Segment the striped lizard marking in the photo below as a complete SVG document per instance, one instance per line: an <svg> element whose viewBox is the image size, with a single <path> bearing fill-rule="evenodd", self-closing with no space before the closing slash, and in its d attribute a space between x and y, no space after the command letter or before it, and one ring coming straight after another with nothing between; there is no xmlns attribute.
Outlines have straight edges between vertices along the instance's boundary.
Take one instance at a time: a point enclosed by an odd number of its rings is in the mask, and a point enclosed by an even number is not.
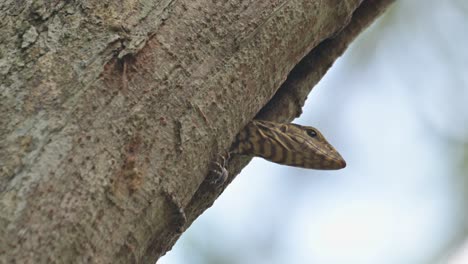
<svg viewBox="0 0 468 264"><path fill-rule="evenodd" d="M325 170L337 170L345 167L346 163L341 156L316 128L298 125L293 123L287 124L278 123L267 121L253 120L239 133L231 149L230 154L248 155L257 156L276 163L291 166L314 169Z"/></svg>

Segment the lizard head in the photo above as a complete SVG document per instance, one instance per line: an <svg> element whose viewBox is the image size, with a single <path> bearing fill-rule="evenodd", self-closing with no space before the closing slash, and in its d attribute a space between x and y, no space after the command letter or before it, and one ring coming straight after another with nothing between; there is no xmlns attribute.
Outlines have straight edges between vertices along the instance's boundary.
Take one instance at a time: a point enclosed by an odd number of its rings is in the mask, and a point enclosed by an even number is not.
<svg viewBox="0 0 468 264"><path fill-rule="evenodd" d="M295 153L296 164L293 165L308 168L326 170L336 170L346 167L346 162L338 152L315 127L303 126L291 123L291 124L286 125L288 130L288 135L297 135L294 137L289 137L292 143L291 145Z"/></svg>
<svg viewBox="0 0 468 264"><path fill-rule="evenodd" d="M345 167L346 163L341 156L316 128L292 124L285 124L259 120L254 120L248 124L244 130L237 136L237 142L233 147L231 152L243 155L250 155L262 157L275 163L298 167L314 169L329 170L337 170Z"/></svg>

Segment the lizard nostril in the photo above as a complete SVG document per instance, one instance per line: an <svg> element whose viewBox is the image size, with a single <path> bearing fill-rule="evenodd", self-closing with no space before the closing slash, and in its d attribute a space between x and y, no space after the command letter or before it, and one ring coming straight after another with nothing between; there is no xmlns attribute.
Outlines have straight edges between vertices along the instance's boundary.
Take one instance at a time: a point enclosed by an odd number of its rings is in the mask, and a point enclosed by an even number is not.
<svg viewBox="0 0 468 264"><path fill-rule="evenodd" d="M339 163L340 163L340 168L345 168L346 166L347 165L345 160L343 159L341 159Z"/></svg>

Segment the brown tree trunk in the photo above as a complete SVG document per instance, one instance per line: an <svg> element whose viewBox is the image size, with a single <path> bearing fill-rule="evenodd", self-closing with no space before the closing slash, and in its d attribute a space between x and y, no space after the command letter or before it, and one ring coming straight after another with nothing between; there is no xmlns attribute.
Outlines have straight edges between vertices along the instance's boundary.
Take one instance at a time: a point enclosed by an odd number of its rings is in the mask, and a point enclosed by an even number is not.
<svg viewBox="0 0 468 264"><path fill-rule="evenodd" d="M30 1L5 0L1 3L0 53L0 263L153 263L173 245L178 237L200 213L210 206L226 186L215 186L205 180L219 154L227 150L238 131L269 102L259 115L264 119L287 121L298 114L307 94L354 37L383 11L393 0L333 0L203 1L199 0L81 1ZM230 181L247 161L237 158L232 161Z"/></svg>

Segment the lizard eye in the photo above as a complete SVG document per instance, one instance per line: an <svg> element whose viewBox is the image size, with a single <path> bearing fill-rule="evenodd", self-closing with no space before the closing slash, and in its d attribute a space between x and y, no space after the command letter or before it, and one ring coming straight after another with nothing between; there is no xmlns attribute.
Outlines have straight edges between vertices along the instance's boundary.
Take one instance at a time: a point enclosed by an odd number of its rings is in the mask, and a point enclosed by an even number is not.
<svg viewBox="0 0 468 264"><path fill-rule="evenodd" d="M307 130L307 134L311 137L316 137L317 136L317 132L315 130L311 129L309 130Z"/></svg>

